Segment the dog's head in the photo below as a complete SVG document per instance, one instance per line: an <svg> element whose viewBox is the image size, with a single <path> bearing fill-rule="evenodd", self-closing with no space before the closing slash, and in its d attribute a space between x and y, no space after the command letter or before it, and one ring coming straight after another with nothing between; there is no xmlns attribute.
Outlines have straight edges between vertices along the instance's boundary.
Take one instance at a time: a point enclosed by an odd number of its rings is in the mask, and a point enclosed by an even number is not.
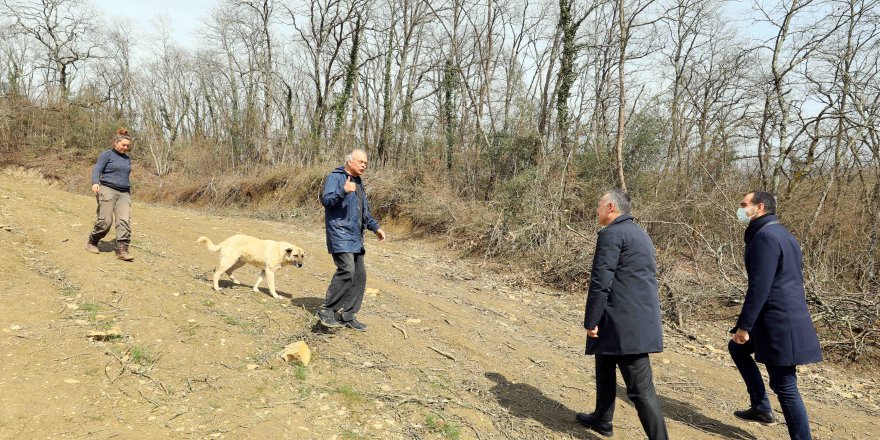
<svg viewBox="0 0 880 440"><path fill-rule="evenodd" d="M302 249L298 247L288 243L283 243L284 255L284 261L288 264L293 265L297 267L302 267L304 259L304 253Z"/></svg>

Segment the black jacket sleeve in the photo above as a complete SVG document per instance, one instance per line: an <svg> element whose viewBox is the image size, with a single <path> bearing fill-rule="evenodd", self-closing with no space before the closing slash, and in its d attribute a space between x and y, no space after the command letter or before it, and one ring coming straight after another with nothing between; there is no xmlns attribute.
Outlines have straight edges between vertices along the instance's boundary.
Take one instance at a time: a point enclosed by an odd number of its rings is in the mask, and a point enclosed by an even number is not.
<svg viewBox="0 0 880 440"><path fill-rule="evenodd" d="M608 299L610 293L623 243L622 237L611 230L607 229L599 232L592 266L588 297L585 308L584 328L591 329L596 327L604 314Z"/></svg>

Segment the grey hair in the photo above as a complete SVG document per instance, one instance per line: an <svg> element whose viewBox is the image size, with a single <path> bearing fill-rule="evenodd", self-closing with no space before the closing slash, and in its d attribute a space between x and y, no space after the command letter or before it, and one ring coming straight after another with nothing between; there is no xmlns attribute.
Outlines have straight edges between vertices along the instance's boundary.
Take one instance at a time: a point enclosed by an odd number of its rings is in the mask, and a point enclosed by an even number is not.
<svg viewBox="0 0 880 440"><path fill-rule="evenodd" d="M612 189L604 193L603 198L607 197L607 200L612 203L616 206L618 211L623 214L630 214L631 210L631 199L627 192L619 189Z"/></svg>
<svg viewBox="0 0 880 440"><path fill-rule="evenodd" d="M347 163L353 160L353 157L355 153L359 152L366 156L366 152L364 150L360 149L355 149L348 153L345 157L345 163Z"/></svg>

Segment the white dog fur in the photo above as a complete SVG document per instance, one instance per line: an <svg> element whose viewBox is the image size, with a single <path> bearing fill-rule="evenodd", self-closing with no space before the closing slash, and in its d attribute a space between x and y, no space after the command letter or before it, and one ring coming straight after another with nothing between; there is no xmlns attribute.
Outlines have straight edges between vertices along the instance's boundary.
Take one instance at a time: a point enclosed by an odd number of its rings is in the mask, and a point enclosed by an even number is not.
<svg viewBox="0 0 880 440"><path fill-rule="evenodd" d="M275 272L284 266L291 265L302 267L304 256L303 249L289 243L269 240L263 240L238 233L215 245L208 237L202 236L197 239L197 243L204 243L211 252L220 252L220 257L218 265L213 277L213 286L215 290L220 291L218 282L221 274L225 272L235 284L242 284L233 276L232 272L248 263L262 269L261 273L253 287L254 291L259 292L258 287L265 276L271 295L275 298L280 298L275 289Z"/></svg>

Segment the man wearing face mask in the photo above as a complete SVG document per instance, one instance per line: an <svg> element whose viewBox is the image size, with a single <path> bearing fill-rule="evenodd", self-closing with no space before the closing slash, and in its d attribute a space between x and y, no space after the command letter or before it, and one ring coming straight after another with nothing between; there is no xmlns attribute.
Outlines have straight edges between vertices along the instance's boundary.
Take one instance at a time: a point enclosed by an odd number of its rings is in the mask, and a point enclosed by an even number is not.
<svg viewBox="0 0 880 440"><path fill-rule="evenodd" d="M798 242L788 230L780 224L776 215L776 199L768 192L750 192L744 196L737 212L738 219L745 227L745 264L748 277L748 286L742 309L728 345L729 352L746 385L750 400L750 409L733 412L738 418L767 425L774 424L775 420L756 361L765 364L769 377L770 387L777 395L791 439L812 439L806 409L797 386L796 366L822 361L822 355L817 335L806 303L803 280L801 251Z"/></svg>

